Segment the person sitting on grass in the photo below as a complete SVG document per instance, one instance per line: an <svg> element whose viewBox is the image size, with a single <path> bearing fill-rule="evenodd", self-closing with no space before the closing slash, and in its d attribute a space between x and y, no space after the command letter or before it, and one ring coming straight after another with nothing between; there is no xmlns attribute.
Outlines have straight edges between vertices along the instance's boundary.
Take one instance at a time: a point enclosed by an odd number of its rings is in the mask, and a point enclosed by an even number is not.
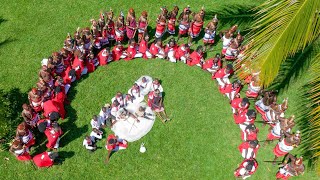
<svg viewBox="0 0 320 180"><path fill-rule="evenodd" d="M234 174L236 178L238 178L245 179L249 177L256 172L257 168L258 168L258 164L256 160L252 158L251 159L247 159L243 160L243 161L235 171Z"/></svg>
<svg viewBox="0 0 320 180"><path fill-rule="evenodd" d="M91 136L89 136L87 135L83 141L83 146L90 152L92 152L96 150L97 148L96 144L95 143L95 137Z"/></svg>
<svg viewBox="0 0 320 180"><path fill-rule="evenodd" d="M207 71L213 75L219 70L221 69L222 64L219 52L215 57L208 60L204 62L203 67L202 65L202 69Z"/></svg>
<svg viewBox="0 0 320 180"><path fill-rule="evenodd" d="M203 54L203 45L202 47L201 45L197 47L196 51L195 51L190 54L190 58L187 60L187 64L190 66L192 66L196 65L202 68L202 65L204 61Z"/></svg>
<svg viewBox="0 0 320 180"><path fill-rule="evenodd" d="M106 165L108 163L112 152L115 152L119 150L126 149L128 146L128 144L126 140L120 139L113 134L110 134L107 139L106 144L106 146L105 146L108 151L108 153L107 157L105 161Z"/></svg>
<svg viewBox="0 0 320 180"><path fill-rule="evenodd" d="M152 56L150 56L147 52L146 54L148 58L150 57L154 58L155 57L162 59L166 58L165 57L164 47L163 49L162 45L162 40L160 38L156 38L158 39L155 39L154 43L151 44L150 48L150 52Z"/></svg>
<svg viewBox="0 0 320 180"><path fill-rule="evenodd" d="M167 115L164 108L163 101L161 94L159 89L156 89L156 90L149 93L148 98L148 106L151 107L152 110L156 112L161 120L165 122L170 120Z"/></svg>
<svg viewBox="0 0 320 180"><path fill-rule="evenodd" d="M38 168L47 167L51 167L54 163L54 162L58 157L59 156L57 152L45 152L38 154L33 157L33 162Z"/></svg>
<svg viewBox="0 0 320 180"><path fill-rule="evenodd" d="M29 153L29 148L22 144L20 140L19 139L15 139L12 144L9 150L12 154L14 154L19 161L24 161L31 160L32 158Z"/></svg>

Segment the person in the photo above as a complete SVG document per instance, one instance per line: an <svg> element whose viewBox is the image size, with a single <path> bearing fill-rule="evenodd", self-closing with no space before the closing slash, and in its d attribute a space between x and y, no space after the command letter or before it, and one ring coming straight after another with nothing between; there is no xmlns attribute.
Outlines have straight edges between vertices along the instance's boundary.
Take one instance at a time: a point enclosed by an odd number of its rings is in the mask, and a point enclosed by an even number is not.
<svg viewBox="0 0 320 180"><path fill-rule="evenodd" d="M87 66L88 72L89 73L91 73L95 71L96 70L96 66L100 65L99 64L99 62L97 58L94 54L92 50L87 56L86 59L88 60L85 63L86 68Z"/></svg>
<svg viewBox="0 0 320 180"><path fill-rule="evenodd" d="M275 105L277 100L276 93L276 91L265 91L263 90L258 93L262 95L262 98L260 100L256 101L255 106L256 110L263 116L269 109L270 105Z"/></svg>
<svg viewBox="0 0 320 180"><path fill-rule="evenodd" d="M160 119L165 122L170 120L165 111L163 101L160 90L158 89L155 90L149 93L148 98L148 106L154 111L158 113Z"/></svg>
<svg viewBox="0 0 320 180"><path fill-rule="evenodd" d="M162 46L162 40L160 38L156 38L154 42L154 43L151 44L150 49L150 54L146 53L147 57L152 57L152 58L156 57L162 59L166 58L165 57L165 53L164 50Z"/></svg>
<svg viewBox="0 0 320 180"><path fill-rule="evenodd" d="M233 72L233 68L232 64L227 64L227 66L217 71L212 77L212 79L216 79L218 83L221 88L224 88L225 85L230 84L231 84L229 78L229 77Z"/></svg>
<svg viewBox="0 0 320 180"><path fill-rule="evenodd" d="M277 122L277 119L285 117L284 116L284 114L288 107L288 98L286 98L282 101L284 102L281 104L276 105L276 104L271 105L268 110L262 117L266 124L268 124L272 126Z"/></svg>
<svg viewBox="0 0 320 180"><path fill-rule="evenodd" d="M132 87L129 91L128 93L132 95L133 96L135 100L140 99L141 96L140 89L139 85L136 83L134 83Z"/></svg>
<svg viewBox="0 0 320 180"><path fill-rule="evenodd" d="M165 50L166 55L170 62L174 62L175 63L177 61L175 57L175 53L178 48L178 47L174 38L171 38L166 46L164 52Z"/></svg>
<svg viewBox="0 0 320 180"><path fill-rule="evenodd" d="M256 158L257 151L259 150L260 146L258 140L255 140L251 141L246 141L241 143L238 147L239 150L243 158L246 159Z"/></svg>
<svg viewBox="0 0 320 180"><path fill-rule="evenodd" d="M215 41L216 30L217 28L218 22L217 15L215 15L213 19L208 23L204 31L205 33L203 38L203 42L204 44L205 50L207 50L207 46L209 46L209 50L211 50L213 45Z"/></svg>
<svg viewBox="0 0 320 180"><path fill-rule="evenodd" d="M244 131L241 131L241 139L244 141L250 141L257 140L257 135L259 131L258 127L257 129L256 126L253 124L249 124L245 129Z"/></svg>
<svg viewBox="0 0 320 180"><path fill-rule="evenodd" d="M106 17L107 17L106 21L106 25L108 37L108 40L112 42L113 41L114 41L116 36L115 29L115 24L113 20L113 18L114 14L112 9L110 7L110 11L105 13Z"/></svg>
<svg viewBox="0 0 320 180"><path fill-rule="evenodd" d="M39 114L34 111L31 106L25 103L22 105L23 111L22 109L21 115L26 123L30 126L32 127L36 127L36 125L39 119L40 119Z"/></svg>
<svg viewBox="0 0 320 180"><path fill-rule="evenodd" d="M177 42L180 40L181 36L186 35L188 32L188 30L190 26L191 17L190 19L191 11L189 6L188 6L186 7L185 7L183 11L179 16L178 20L179 26L179 32Z"/></svg>
<svg viewBox="0 0 320 180"><path fill-rule="evenodd" d="M100 130L96 128L92 128L92 130L90 134L90 136L94 137L96 139L101 140L102 138L102 134L104 133Z"/></svg>
<svg viewBox="0 0 320 180"><path fill-rule="evenodd" d="M123 59L127 57L127 55L124 51L123 45L122 45L120 41L117 41L116 46L115 45L112 51L112 57L113 55L112 59L115 61L119 61L117 60Z"/></svg>
<svg viewBox="0 0 320 180"><path fill-rule="evenodd" d="M137 28L137 24L135 16L135 12L133 8L130 8L127 15L126 20L126 33L129 40L135 39L134 38L134 37L136 33Z"/></svg>
<svg viewBox="0 0 320 180"><path fill-rule="evenodd" d="M119 104L119 108L124 106L124 101L122 92L118 91L115 96L114 99L113 97L111 101L114 102L116 99Z"/></svg>
<svg viewBox="0 0 320 180"><path fill-rule="evenodd" d="M83 146L90 152L92 152L96 150L97 148L95 141L95 137L91 136L89 136L87 135L83 141Z"/></svg>
<svg viewBox="0 0 320 180"><path fill-rule="evenodd" d="M65 117L65 112L64 108L62 109L59 104L59 103L53 100L49 100L43 103L43 115L48 118L49 118L51 114L55 112L59 114L59 115L63 120Z"/></svg>
<svg viewBox="0 0 320 180"><path fill-rule="evenodd" d="M58 124L57 122L53 122L52 125L52 126L46 128L46 130L44 132L48 140L47 144L46 145L47 148L57 150L59 147L60 137L63 133L62 129L61 128Z"/></svg>
<svg viewBox="0 0 320 180"><path fill-rule="evenodd" d="M95 129L100 131L101 125L97 115L93 115L93 116L90 122L92 130L93 129ZM101 133L102 135L102 132Z"/></svg>
<svg viewBox="0 0 320 180"><path fill-rule="evenodd" d="M278 121L273 125L275 126L270 126L269 130L269 134L267 136L266 140L264 144L265 145L269 142L279 139L283 136L283 132L285 132L290 133L292 129L295 125L294 118L296 117L293 115L289 118L278 118Z"/></svg>
<svg viewBox="0 0 320 180"><path fill-rule="evenodd" d="M141 15L138 22L138 43L142 42L140 41L143 40L147 30L148 24L148 13L145 11L144 10L141 14Z"/></svg>
<svg viewBox="0 0 320 180"><path fill-rule="evenodd" d="M214 58L211 58L204 62L202 66L202 69L207 71L213 75L219 70L220 70L222 66L221 57L220 59L220 55L221 54L217 53Z"/></svg>
<svg viewBox="0 0 320 180"><path fill-rule="evenodd" d="M115 38L117 42L122 42L124 40L126 28L126 25L124 21L124 16L123 12L121 12L115 24Z"/></svg>
<svg viewBox="0 0 320 180"><path fill-rule="evenodd" d="M284 156L287 154L296 147L300 144L301 140L300 131L296 131L295 133L291 134L292 133L283 132L284 136L278 143L275 147L274 146L273 152L275 156L274 161L273 159L273 163L274 165L276 161L279 157Z"/></svg>
<svg viewBox="0 0 320 180"><path fill-rule="evenodd" d="M113 134L110 134L107 138L106 145L107 146L105 146L108 151L108 153L107 157L105 161L105 163L108 163L112 152L115 152L119 150L126 149L128 146L128 144L126 140L120 139Z"/></svg>
<svg viewBox="0 0 320 180"><path fill-rule="evenodd" d="M160 85L160 80L157 78L155 78L152 83L150 91L155 91L157 88L160 92L161 94L163 92L163 88L161 84Z"/></svg>
<svg viewBox="0 0 320 180"><path fill-rule="evenodd" d="M19 124L16 130L16 138L20 140L20 141L24 146L29 148L35 144L35 140L31 130L29 129L28 125L24 122Z"/></svg>
<svg viewBox="0 0 320 180"><path fill-rule="evenodd" d="M234 175L236 178L240 178L245 179L249 177L256 172L257 168L258 168L258 164L256 160L252 158L250 159L244 159L243 161L236 170L235 169Z"/></svg>
<svg viewBox="0 0 320 180"><path fill-rule="evenodd" d="M139 106L138 110L135 112L135 115L137 118L140 117L147 119L150 119L148 116L152 115L151 116L153 115L149 113L146 113L146 107L144 106Z"/></svg>
<svg viewBox="0 0 320 180"><path fill-rule="evenodd" d="M230 104L235 97L239 94L242 87L241 81L237 80L235 80L232 84L228 84L223 88L219 88L220 92L221 93L227 96L230 101Z"/></svg>
<svg viewBox="0 0 320 180"><path fill-rule="evenodd" d="M226 32L223 36L221 32L220 34L220 38L221 38L223 43L222 43L223 45L221 53L222 58L224 56L227 50L227 49L230 45L231 41L233 38L232 39L232 34L231 34L228 32Z"/></svg>
<svg viewBox="0 0 320 180"><path fill-rule="evenodd" d="M106 65L113 60L113 57L109 47L107 47L103 49L98 53L97 58L99 65L102 66Z"/></svg>
<svg viewBox="0 0 320 180"><path fill-rule="evenodd" d="M53 78L51 74L51 72L52 70L45 65L43 65L41 70L40 70L38 74L39 74L39 80L42 80L48 84L48 86L52 88L54 79ZM54 52L57 53L54 55L59 56L59 53L58 52ZM61 73L63 69L61 71L58 71L60 72L56 74L60 74ZM63 66L61 67L63 68Z"/></svg>
<svg viewBox="0 0 320 180"><path fill-rule="evenodd" d="M259 76L254 76L248 86L248 90L246 91L246 95L248 98L252 98L256 99L258 96L261 89L260 80L259 81Z"/></svg>
<svg viewBox="0 0 320 180"><path fill-rule="evenodd" d="M248 109L250 110L245 110L240 113L239 113L235 115L234 113L234 119L236 124L239 124L240 129L243 131L245 131L246 127L251 124L254 124L256 117L256 112L252 109Z"/></svg>
<svg viewBox="0 0 320 180"><path fill-rule="evenodd" d="M48 151L35 155L32 159L34 164L39 168L48 167L52 167L50 166L54 165L54 162L59 156L57 152L47 152Z"/></svg>
<svg viewBox="0 0 320 180"><path fill-rule="evenodd" d="M58 86L54 88L54 92L52 100L53 100L58 107L58 111L62 119L66 118L65 117L66 112L64 106L64 105L66 101L66 95L64 90L63 92L63 89L59 86ZM46 104L47 103L44 103L44 107Z"/></svg>
<svg viewBox="0 0 320 180"><path fill-rule="evenodd" d="M139 86L141 95L143 95L143 96L149 93L150 87L152 82L152 78L147 76L144 76L140 78L135 82L139 85L137 86Z"/></svg>
<svg viewBox="0 0 320 180"><path fill-rule="evenodd" d="M99 113L99 125L100 123L103 128L106 126L110 126L111 124L111 105L109 104L105 104L101 109L101 111Z"/></svg>
<svg viewBox="0 0 320 180"><path fill-rule="evenodd" d="M112 128L112 124L116 121L116 117L118 112L120 108L120 105L118 101L117 100L113 100L115 101L112 101L111 110L110 115L111 113L112 122L111 126Z"/></svg>
<svg viewBox="0 0 320 180"><path fill-rule="evenodd" d="M181 45L180 45L175 54L175 58L178 60L182 61L183 63L187 63L187 59L189 59L190 53L190 48L188 44L183 44Z"/></svg>
<svg viewBox="0 0 320 180"><path fill-rule="evenodd" d="M189 33L189 44L191 47L192 43L192 40L198 37L199 36L201 31L203 27L204 22L204 18L205 14L204 7L202 7L199 13L195 14L194 17L194 18L190 24Z"/></svg>
<svg viewBox="0 0 320 180"><path fill-rule="evenodd" d="M9 152L10 152L18 159L16 160L23 161L27 161L32 159L32 158L29 153L29 148L23 145L20 141L20 140L15 139L12 143L12 145L10 147Z"/></svg>
<svg viewBox="0 0 320 180"><path fill-rule="evenodd" d="M149 36L146 32L143 39L142 37L142 39L139 44L139 52L143 54L143 58L148 59L152 58L152 56L151 51L150 53L148 46Z"/></svg>
<svg viewBox="0 0 320 180"><path fill-rule="evenodd" d="M188 58L187 63L189 66L193 66L196 65L200 67L202 67L203 61L204 63L203 52L203 48L200 44L195 51L190 54L189 60Z"/></svg>
<svg viewBox="0 0 320 180"><path fill-rule="evenodd" d="M167 31L170 35L174 35L175 33L175 28L176 18L178 14L179 10L179 7L175 5L172 11L170 12L169 12L168 16L169 18L167 26Z"/></svg>
<svg viewBox="0 0 320 180"><path fill-rule="evenodd" d="M132 95L130 94L126 94L124 100L124 107L128 107L127 106L134 103L134 99Z"/></svg>
<svg viewBox="0 0 320 180"><path fill-rule="evenodd" d="M133 118L135 121L139 123L140 121L134 114L130 112L125 108L120 108L118 112L117 113L116 117L116 121L124 121L128 120L129 117ZM115 122L111 125L113 125L117 122Z"/></svg>
<svg viewBox="0 0 320 180"><path fill-rule="evenodd" d="M167 11L166 7L161 7L161 12L157 19L156 24L156 29L155 36L157 39L161 39L165 33L166 29L166 25L167 15L168 11Z"/></svg>
<svg viewBox="0 0 320 180"><path fill-rule="evenodd" d="M139 58L143 57L143 54L138 51L139 49L139 48L134 39L130 39L129 41L129 45L127 49L127 57L123 60L131 60L135 58Z"/></svg>
<svg viewBox="0 0 320 180"><path fill-rule="evenodd" d="M304 174L305 168L304 164L303 163L303 158L301 155L299 158L292 155L293 154L288 154L285 159L276 175L277 180L284 179L282 180L286 180L290 178L291 177L302 175Z"/></svg>
<svg viewBox="0 0 320 180"><path fill-rule="evenodd" d="M43 107L42 108L43 102L43 97L41 96L40 91L35 88L32 88L30 92L28 94L28 98L30 105L34 110L34 111L38 112L42 111Z"/></svg>
<svg viewBox="0 0 320 180"><path fill-rule="evenodd" d="M241 98L237 96L235 96L237 97L233 99L231 103L231 107L232 107L233 114L237 114L236 115L240 114L247 109L248 109L249 105L249 99L247 98Z"/></svg>

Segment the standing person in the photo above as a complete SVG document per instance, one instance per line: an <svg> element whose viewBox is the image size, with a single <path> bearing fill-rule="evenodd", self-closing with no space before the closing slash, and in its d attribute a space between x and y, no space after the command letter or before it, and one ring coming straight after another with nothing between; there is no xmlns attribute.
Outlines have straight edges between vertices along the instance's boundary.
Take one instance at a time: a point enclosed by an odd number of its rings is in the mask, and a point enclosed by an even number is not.
<svg viewBox="0 0 320 180"><path fill-rule="evenodd" d="M57 150L59 147L60 136L63 134L61 127L59 126L57 122L55 122L51 124L53 125L51 126L46 128L46 130L44 132L48 140L48 143L46 145L47 148Z"/></svg>
<svg viewBox="0 0 320 180"><path fill-rule="evenodd" d="M191 47L192 43L192 40L198 37L199 36L201 31L203 27L204 22L204 18L205 12L203 6L199 13L195 14L194 17L194 18L190 25L189 32L189 44Z"/></svg>
<svg viewBox="0 0 320 180"><path fill-rule="evenodd" d="M33 157L33 162L38 168L47 167L51 167L54 163L55 159L57 159L59 155L58 154L57 152L44 152L39 154L38 154Z"/></svg>
<svg viewBox="0 0 320 180"><path fill-rule="evenodd" d="M188 30L190 26L191 19L190 17L191 11L189 6L188 6L186 7L185 7L183 11L180 15L178 19L179 27L179 32L177 42L180 40L181 36L183 36L187 34L188 32Z"/></svg>
<svg viewBox="0 0 320 180"><path fill-rule="evenodd" d="M145 11L144 10L141 14L141 15L138 22L138 43L142 42L140 41L144 39L147 30L148 24L148 13Z"/></svg>
<svg viewBox="0 0 320 180"><path fill-rule="evenodd" d="M110 9L110 11L105 13L107 18L106 20L106 24L108 39L111 42L115 40L116 33L115 35L115 24L113 20L113 18L114 14L112 9Z"/></svg>
<svg viewBox="0 0 320 180"><path fill-rule="evenodd" d="M284 156L287 154L296 147L300 144L301 140L300 131L296 131L296 133L293 133L293 134L285 132L283 133L284 135L283 139L280 139L280 140L273 150L275 157L273 161L274 166L276 162L276 161L279 157Z"/></svg>
<svg viewBox="0 0 320 180"><path fill-rule="evenodd" d="M167 11L166 7L161 7L161 12L157 19L156 24L157 22L156 28L155 37L161 39L165 33L167 24L166 25L168 10Z"/></svg>
<svg viewBox="0 0 320 180"><path fill-rule="evenodd" d="M179 7L175 5L172 11L170 12L169 12L168 16L169 18L167 26L167 31L170 35L174 35L175 34L175 30L176 18L178 14L179 10Z"/></svg>
<svg viewBox="0 0 320 180"><path fill-rule="evenodd" d="M110 134L107 138L106 145L107 146L105 146L108 151L108 153L107 157L105 161L105 163L108 163L112 152L115 152L119 150L126 149L128 146L128 144L126 140L120 139L113 134Z"/></svg>
<svg viewBox="0 0 320 180"><path fill-rule="evenodd" d="M137 25L136 19L135 15L135 12L133 8L130 8L127 15L126 20L126 33L129 40L134 39L135 33L136 35Z"/></svg>
<svg viewBox="0 0 320 180"><path fill-rule="evenodd" d="M243 161L235 171L234 174L236 178L240 178L245 179L249 177L256 172L257 168L258 168L258 164L256 160L252 158L251 159L247 159L243 160Z"/></svg>
<svg viewBox="0 0 320 180"><path fill-rule="evenodd" d="M282 166L279 170L276 175L277 180L286 180L290 178L291 177L302 175L303 175L304 171L305 171L305 167L303 163L303 157L298 158L292 155L293 154L288 154L285 159L284 161L285 162L281 164Z"/></svg>
<svg viewBox="0 0 320 180"><path fill-rule="evenodd" d="M215 15L213 19L208 23L204 31L205 31L204 38L203 36L203 41L205 48L205 50L207 50L207 46L209 46L209 50L212 50L212 47L215 41L214 38L215 40L216 31L218 23L217 15Z"/></svg>
<svg viewBox="0 0 320 180"><path fill-rule="evenodd" d="M285 132L290 133L292 129L295 125L294 118L296 117L293 115L289 118L283 118L279 117L277 123L276 121L275 125L270 127L269 130L269 134L267 136L266 140L264 144L265 145L269 142L275 140L280 139L282 135L283 137L283 132Z"/></svg>
<svg viewBox="0 0 320 180"><path fill-rule="evenodd" d="M116 41L121 42L124 40L126 28L126 25L124 21L124 16L123 12L121 12L115 24L115 37Z"/></svg>

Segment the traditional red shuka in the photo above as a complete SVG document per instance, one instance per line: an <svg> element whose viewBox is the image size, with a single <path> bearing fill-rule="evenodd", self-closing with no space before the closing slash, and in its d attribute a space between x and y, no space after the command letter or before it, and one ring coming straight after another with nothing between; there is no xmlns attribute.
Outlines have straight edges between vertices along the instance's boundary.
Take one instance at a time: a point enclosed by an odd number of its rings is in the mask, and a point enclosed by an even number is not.
<svg viewBox="0 0 320 180"><path fill-rule="evenodd" d="M189 53L190 53L190 48L185 49L184 47L186 46L183 44L181 45L180 46L176 51L175 56L175 57L177 60L181 60L179 59L184 56Z"/></svg>
<svg viewBox="0 0 320 180"><path fill-rule="evenodd" d="M55 131L53 127L49 127L44 131L46 132L44 132L48 140L48 143L46 145L47 148L52 149L53 149L57 142L59 138L63 133L61 129L57 131Z"/></svg>
<svg viewBox="0 0 320 180"><path fill-rule="evenodd" d="M44 101L43 106L44 116L48 118L50 114L50 113L54 112L58 112L59 113L61 118L64 119L65 115L65 111L63 107L63 109L58 108L60 107L59 103L53 100L49 100L45 102Z"/></svg>
<svg viewBox="0 0 320 180"><path fill-rule="evenodd" d="M245 123L250 124L254 124L255 120L255 118L248 119L250 118L245 114L247 113L247 109L245 110L240 113L236 115L236 114L233 115L235 123L237 124L241 124Z"/></svg>
<svg viewBox="0 0 320 180"><path fill-rule="evenodd" d="M137 53L137 46L136 43L133 47L133 45L129 45L127 49L127 53L128 55L124 60L126 61L134 59L134 58Z"/></svg>
<svg viewBox="0 0 320 180"><path fill-rule="evenodd" d="M204 22L198 22L196 21L192 23L189 29L189 33L191 33L191 36L195 37L199 36L201 29L202 31L203 25Z"/></svg>
<svg viewBox="0 0 320 180"><path fill-rule="evenodd" d="M104 50L101 50L97 56L98 62L99 60L99 65L102 66L107 65L109 56L108 57L109 53L108 54L106 48L102 49Z"/></svg>
<svg viewBox="0 0 320 180"><path fill-rule="evenodd" d="M64 103L66 98L65 92L66 91L62 90L60 92L55 94L53 99L51 99L55 102L59 109L59 113L62 119L66 118L65 117L66 112L64 107Z"/></svg>
<svg viewBox="0 0 320 180"><path fill-rule="evenodd" d="M165 47L164 51L166 52L164 53L168 53L170 51L174 51L174 55L175 54L178 48L178 47L179 46L175 45L172 47L168 46L170 45L168 43ZM175 55L174 56L175 58Z"/></svg>
<svg viewBox="0 0 320 180"><path fill-rule="evenodd" d="M232 100L231 105L233 108L238 110L239 112L240 113L244 111L249 108L249 103L248 103L243 107L242 108L241 103L243 99L244 98L236 98Z"/></svg>
<svg viewBox="0 0 320 180"><path fill-rule="evenodd" d="M156 55L160 52L161 48L161 47L156 46L155 42L154 44L153 42L150 47L150 52L154 57Z"/></svg>
<svg viewBox="0 0 320 180"><path fill-rule="evenodd" d="M29 153L26 149L23 149L18 151L22 151L20 152L22 153L15 157L20 161L27 161L32 159L32 158Z"/></svg>
<svg viewBox="0 0 320 180"><path fill-rule="evenodd" d="M233 72L233 70L231 70L229 74L226 74L226 68L226 67L219 70L218 71L218 72L213 75L212 78L212 79L221 78L227 77L231 75Z"/></svg>
<svg viewBox="0 0 320 180"><path fill-rule="evenodd" d="M120 47L116 45L116 47L115 45L112 51L113 59L115 61L117 61L121 59L121 57L122 53L123 55L123 47L122 46Z"/></svg>
<svg viewBox="0 0 320 180"><path fill-rule="evenodd" d="M34 164L38 167L49 167L53 165L54 163L54 162L49 156L48 152L44 152L40 154L34 156L33 159Z"/></svg>
<svg viewBox="0 0 320 180"><path fill-rule="evenodd" d="M71 68L76 70L76 79L79 80L81 76L81 74L84 68L85 68L83 60L80 60L80 59L77 55L74 59L72 66L73 67Z"/></svg>
<svg viewBox="0 0 320 180"><path fill-rule="evenodd" d="M255 173L258 167L258 164L256 160L252 159L245 159L239 166L234 173L235 177L240 177L244 175L245 175L246 169L245 171L245 169L248 164L248 161L252 161L253 160L254 162L253 167L251 171L248 171L248 175L247 173L246 175L249 176Z"/></svg>
<svg viewBox="0 0 320 180"><path fill-rule="evenodd" d="M248 154L250 157L252 152L253 154L254 155L250 158L256 158L257 153L258 149L259 151L260 145L258 145L254 148L252 148L250 147L250 143L246 141L244 142L242 142L238 147L238 149L243 156L245 156L245 155L243 151L247 150L248 152Z"/></svg>
<svg viewBox="0 0 320 180"><path fill-rule="evenodd" d="M225 87L220 86L219 89L219 90L221 94L232 93L230 92L234 91L236 95L237 94L240 92L241 88L241 86L237 87L238 88L233 88L232 84L226 84Z"/></svg>
<svg viewBox="0 0 320 180"><path fill-rule="evenodd" d="M194 51L194 52L190 54L190 60L187 61L187 63L189 66L193 66L199 64L201 61L203 55L198 53L199 52Z"/></svg>
<svg viewBox="0 0 320 180"><path fill-rule="evenodd" d="M148 42L146 40L142 39L141 40L139 44L139 52L143 54L143 58L147 59L146 52L148 49Z"/></svg>
<svg viewBox="0 0 320 180"><path fill-rule="evenodd" d="M254 130L253 132L248 130L242 131L241 132L241 139L244 141L250 141L257 140L257 135L259 131L259 130L257 127L255 132Z"/></svg>
<svg viewBox="0 0 320 180"><path fill-rule="evenodd" d="M212 67L214 64L214 58L211 58L206 61L205 62L202 67L203 70L204 68L204 70L209 68L213 68ZM217 63L217 64L221 69L222 65L220 57Z"/></svg>

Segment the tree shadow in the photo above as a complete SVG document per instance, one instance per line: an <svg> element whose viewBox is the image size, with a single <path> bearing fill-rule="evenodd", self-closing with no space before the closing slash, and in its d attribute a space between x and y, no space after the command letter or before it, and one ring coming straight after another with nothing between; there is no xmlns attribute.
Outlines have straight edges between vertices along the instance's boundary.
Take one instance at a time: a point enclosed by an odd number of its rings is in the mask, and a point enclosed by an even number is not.
<svg viewBox="0 0 320 180"><path fill-rule="evenodd" d="M0 16L0 24L4 23L5 22L9 20L2 18L4 17Z"/></svg>
<svg viewBox="0 0 320 180"><path fill-rule="evenodd" d="M8 38L6 39L1 42L0 43L0 48L12 42L16 41L16 39Z"/></svg>
<svg viewBox="0 0 320 180"><path fill-rule="evenodd" d="M302 50L297 53L292 57L285 60L282 64L279 71L278 75L275 79L275 80L272 84L268 89L276 89L280 91L278 92L281 92L288 89L290 82L298 79L303 75L310 66L313 57L318 50L314 42L305 48L302 52Z"/></svg>
<svg viewBox="0 0 320 180"><path fill-rule="evenodd" d="M76 154L75 153L74 151L62 151L58 152L59 155L58 159L55 160L56 163L60 165L62 165L66 158L67 159L72 157Z"/></svg>

